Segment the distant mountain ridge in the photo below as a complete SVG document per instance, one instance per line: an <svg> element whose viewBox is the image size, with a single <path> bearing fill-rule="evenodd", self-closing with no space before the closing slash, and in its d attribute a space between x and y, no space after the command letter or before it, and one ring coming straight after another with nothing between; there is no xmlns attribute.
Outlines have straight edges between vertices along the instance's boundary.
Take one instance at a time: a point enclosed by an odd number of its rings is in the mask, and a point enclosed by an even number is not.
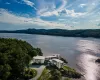
<svg viewBox="0 0 100 80"><path fill-rule="evenodd" d="M60 36L71 37L91 37L100 38L100 29L91 29L77 30L72 30L58 29L24 29L22 30L15 30L11 31L5 30L0 30L0 33L22 33L31 34L35 34L48 35Z"/></svg>

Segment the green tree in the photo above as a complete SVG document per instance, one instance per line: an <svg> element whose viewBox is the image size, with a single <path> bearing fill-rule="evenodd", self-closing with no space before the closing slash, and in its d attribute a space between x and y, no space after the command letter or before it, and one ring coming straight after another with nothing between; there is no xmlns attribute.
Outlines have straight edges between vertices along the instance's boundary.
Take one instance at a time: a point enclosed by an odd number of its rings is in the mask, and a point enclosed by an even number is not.
<svg viewBox="0 0 100 80"><path fill-rule="evenodd" d="M50 71L51 75L51 76L50 80L61 80L62 77L60 72L56 69L54 69Z"/></svg>
<svg viewBox="0 0 100 80"><path fill-rule="evenodd" d="M25 41L23 41L15 39L8 39L0 38L0 79L3 80L19 80L23 79L23 77L25 74L25 67L28 67L29 65L29 63L33 56L35 56L39 54L40 55L42 53L40 49L34 48L28 43Z"/></svg>

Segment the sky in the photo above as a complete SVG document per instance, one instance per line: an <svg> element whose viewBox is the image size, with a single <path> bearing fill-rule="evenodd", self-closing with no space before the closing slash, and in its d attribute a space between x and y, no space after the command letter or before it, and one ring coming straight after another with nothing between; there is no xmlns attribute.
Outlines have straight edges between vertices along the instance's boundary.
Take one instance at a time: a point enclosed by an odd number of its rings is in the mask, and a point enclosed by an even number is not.
<svg viewBox="0 0 100 80"><path fill-rule="evenodd" d="M0 0L0 30L15 30L32 28L41 29L55 29L53 28L60 29L67 29L71 30L76 29L100 29L100 0Z"/></svg>

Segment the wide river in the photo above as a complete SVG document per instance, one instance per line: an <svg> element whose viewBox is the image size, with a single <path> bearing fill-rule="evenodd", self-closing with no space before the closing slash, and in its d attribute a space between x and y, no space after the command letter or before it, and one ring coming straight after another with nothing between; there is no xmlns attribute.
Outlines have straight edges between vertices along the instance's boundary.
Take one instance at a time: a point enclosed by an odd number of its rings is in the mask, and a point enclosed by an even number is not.
<svg viewBox="0 0 100 80"><path fill-rule="evenodd" d="M5 38L15 38L27 41L29 43L34 47L38 47L42 49L43 54L46 56L46 55L59 54L64 57L68 61L68 65L71 67L76 69L83 74L84 74L84 78L79 80L100 80L100 66L97 62L96 64L95 61L99 56L100 58L100 39L92 38L85 38L69 37L63 37L55 36L39 35L23 34L4 33L0 33L0 37Z"/></svg>

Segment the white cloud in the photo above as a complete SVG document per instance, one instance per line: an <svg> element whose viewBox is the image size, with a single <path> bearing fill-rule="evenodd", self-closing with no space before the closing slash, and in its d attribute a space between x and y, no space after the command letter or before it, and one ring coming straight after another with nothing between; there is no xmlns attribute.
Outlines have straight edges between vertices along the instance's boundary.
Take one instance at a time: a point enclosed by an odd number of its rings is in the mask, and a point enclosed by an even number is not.
<svg viewBox="0 0 100 80"><path fill-rule="evenodd" d="M60 16L61 15L73 17L78 17L82 16L86 14L84 11L84 13L78 12L73 11L75 10L70 10L66 9L67 1L68 0L62 0L62 4L59 8L55 9L53 7L51 11L50 8L47 7L43 7L42 9L42 6L38 12L38 15L41 16L46 16L44 17L49 16L53 16L51 15ZM81 7L86 6L86 4L81 4ZM55 4L53 3L51 3L50 6ZM45 6L45 4L43 5ZM45 3L45 2L44 1L44 3ZM47 5L46 4L46 6L47 6ZM49 5L48 4L48 6L49 6Z"/></svg>
<svg viewBox="0 0 100 80"><path fill-rule="evenodd" d="M88 5L86 4L80 4L79 7L83 8L84 7Z"/></svg>
<svg viewBox="0 0 100 80"><path fill-rule="evenodd" d="M63 15L73 17L78 17L86 15L86 13L76 12L73 10L64 9L61 13L61 14L65 14Z"/></svg>
<svg viewBox="0 0 100 80"><path fill-rule="evenodd" d="M44 0L43 7L42 6L38 12L38 15L41 16L50 16L54 15L59 16L59 12L60 12L64 9L65 9L67 2L67 0L62 0L62 4L59 8L55 9L56 7L56 6L53 2L47 5L46 6L46 2ZM51 8L48 6L53 6Z"/></svg>
<svg viewBox="0 0 100 80"><path fill-rule="evenodd" d="M59 21L65 21L67 19L59 19Z"/></svg>
<svg viewBox="0 0 100 80"><path fill-rule="evenodd" d="M77 24L80 22L73 21L72 23Z"/></svg>
<svg viewBox="0 0 100 80"><path fill-rule="evenodd" d="M20 25L35 25L49 27L47 26L51 27L55 27L62 28L66 27L65 24L63 24L55 22L51 22L42 20L39 18L29 18L18 16L15 15L11 13L6 10L2 9L0 9L0 22L5 23L13 24L17 25L15 24Z"/></svg>
<svg viewBox="0 0 100 80"><path fill-rule="evenodd" d="M21 0L24 1L25 4L29 6L35 8L33 9L37 10L37 8L33 6L36 5L32 2L28 0Z"/></svg>
<svg viewBox="0 0 100 80"><path fill-rule="evenodd" d="M32 7L34 6L34 3L28 0L23 0L25 3L26 4Z"/></svg>
<svg viewBox="0 0 100 80"><path fill-rule="evenodd" d="M94 2L91 4L95 6L96 5Z"/></svg>

